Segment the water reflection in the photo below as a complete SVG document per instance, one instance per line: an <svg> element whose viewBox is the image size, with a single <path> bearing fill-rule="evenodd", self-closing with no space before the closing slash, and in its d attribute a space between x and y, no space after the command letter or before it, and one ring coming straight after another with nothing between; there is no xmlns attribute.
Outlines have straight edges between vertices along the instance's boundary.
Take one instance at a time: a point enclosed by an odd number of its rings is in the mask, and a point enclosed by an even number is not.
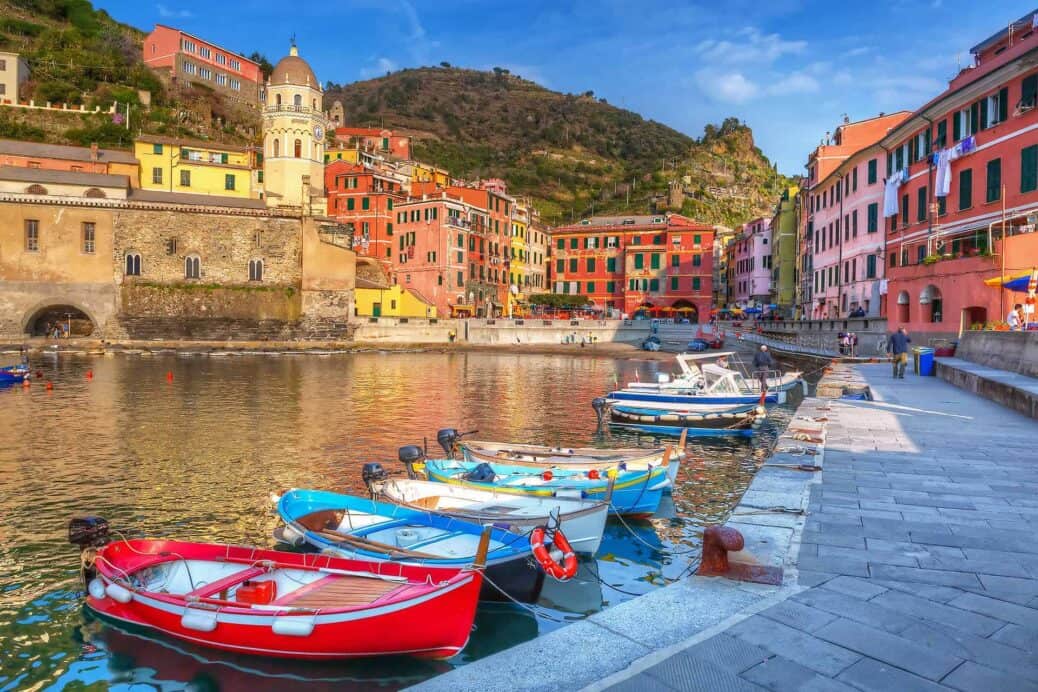
<svg viewBox="0 0 1038 692"><path fill-rule="evenodd" d="M0 389L0 419L9 431L0 450L0 507L6 531L0 555L0 689L145 680L159 688L214 685L227 690L254 684L266 689L281 685L281 675L309 674L332 685L349 684L360 669L365 683L399 687L437 672L426 664L404 661L366 666L330 664L328 670L187 649L177 643L121 632L83 617L78 582L78 555L65 541L66 518L75 513L99 513L127 534L272 545L271 533L277 524L268 499L271 492L297 485L361 492L360 465L373 460L402 473L395 460L397 446L433 438L441 426L480 430L481 437L573 446L596 443L595 420L589 401L618 382L652 379L667 363L588 357L495 355L482 353L367 353L332 357L61 357L32 363L44 373L30 388ZM481 608L469 649L445 665L460 665L657 587L686 573L705 525L722 521L742 492L788 410L778 408L758 439L693 439L671 504L649 522L609 522L599 559L584 562L576 583L550 586L540 604L545 619L514 607ZM654 446L650 436L613 432L611 444ZM46 379L56 384L50 393L40 384Z"/></svg>

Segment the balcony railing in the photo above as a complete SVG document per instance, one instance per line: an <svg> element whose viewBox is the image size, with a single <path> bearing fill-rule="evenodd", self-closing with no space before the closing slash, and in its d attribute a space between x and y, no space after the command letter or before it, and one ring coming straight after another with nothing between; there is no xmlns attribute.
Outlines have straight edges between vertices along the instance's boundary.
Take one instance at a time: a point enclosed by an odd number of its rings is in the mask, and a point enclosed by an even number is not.
<svg viewBox="0 0 1038 692"><path fill-rule="evenodd" d="M278 105L268 105L263 108L264 113L292 112L297 113L313 113L324 114L320 109L314 109L308 106L289 104L282 104Z"/></svg>

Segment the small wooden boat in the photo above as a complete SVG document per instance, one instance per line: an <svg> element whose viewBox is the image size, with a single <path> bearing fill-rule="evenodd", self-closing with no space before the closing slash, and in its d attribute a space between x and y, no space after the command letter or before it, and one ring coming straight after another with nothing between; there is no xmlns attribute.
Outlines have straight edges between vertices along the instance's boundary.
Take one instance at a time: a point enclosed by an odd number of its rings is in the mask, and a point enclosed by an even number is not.
<svg viewBox="0 0 1038 692"><path fill-rule="evenodd" d="M426 459L423 464L412 464L412 473L423 472L430 481L503 493L544 497L578 497L609 502L611 513L646 517L655 513L665 488L670 485L665 458L660 466L637 470L619 470L615 468L607 470L573 468L563 465L541 469L509 464L470 461L462 459Z"/></svg>
<svg viewBox="0 0 1038 692"><path fill-rule="evenodd" d="M586 470L593 468L603 471L613 467L624 470L641 470L663 465L666 448L645 449L641 448L621 448L611 449L580 447L552 447L539 445L468 440L462 440L466 434L453 429L441 429L437 435L438 441L447 454L447 458L464 458L470 461L494 463L542 468L569 467ZM676 481L681 462L685 455L683 438L672 451L667 461L667 475L672 485L665 490L669 492Z"/></svg>
<svg viewBox="0 0 1038 692"><path fill-rule="evenodd" d="M16 382L20 382L30 377L31 373L29 366L22 364L0 367L0 384Z"/></svg>
<svg viewBox="0 0 1038 692"><path fill-rule="evenodd" d="M577 553L595 554L601 542L608 511L608 503L589 499L519 495L413 479L390 479L380 464L367 464L364 468L364 478L374 498L422 511L435 511L479 524L489 524L518 533L527 534L537 527L544 526L556 520L573 549ZM401 448L401 457L405 456L418 447Z"/></svg>
<svg viewBox="0 0 1038 692"><path fill-rule="evenodd" d="M597 398L593 403L601 424L607 421L610 425L634 429L645 432L656 432L664 434L723 435L752 435L766 417L766 408L762 405L751 405L714 411L671 410L613 403Z"/></svg>
<svg viewBox="0 0 1038 692"><path fill-rule="evenodd" d="M94 517L71 520L68 539L83 550L84 578L87 588L86 606L104 618L147 629L212 648L271 657L307 659L329 659L397 655L437 659L453 656L464 648L471 632L482 580L482 558L486 555L487 537L474 564L454 569L347 559L312 553L292 553L239 546L149 539L107 541L107 523Z"/></svg>
<svg viewBox="0 0 1038 692"><path fill-rule="evenodd" d="M434 567L462 568L473 562L481 539L482 527L478 524L444 514L327 491L294 489L277 498L277 511L286 526L275 536L291 544L308 544L319 550L357 559ZM485 600L506 600L510 597L521 602L536 602L542 587L545 574L530 558L530 541L528 537L494 526L491 533L481 598Z"/></svg>
<svg viewBox="0 0 1038 692"><path fill-rule="evenodd" d="M681 372L674 377L661 373L656 382L630 382L622 389L607 396L628 401L635 400L708 406L753 403L761 396L761 388L758 378L723 365L728 359L738 357L733 351L720 353L680 354L675 357ZM785 403L788 392L798 386L803 387L802 373L795 371L784 373L768 370L766 403Z"/></svg>

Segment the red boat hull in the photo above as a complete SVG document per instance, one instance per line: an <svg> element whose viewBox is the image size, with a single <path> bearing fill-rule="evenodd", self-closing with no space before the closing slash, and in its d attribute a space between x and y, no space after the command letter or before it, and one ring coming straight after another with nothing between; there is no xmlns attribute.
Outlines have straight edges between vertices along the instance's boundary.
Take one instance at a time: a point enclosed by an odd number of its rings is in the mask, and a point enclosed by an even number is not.
<svg viewBox="0 0 1038 692"><path fill-rule="evenodd" d="M482 579L479 571L400 567L394 566L391 572L405 577L410 581L362 606L320 608L306 613L278 607L278 602L257 609L244 605L190 603L182 597L134 588L130 601L123 603L108 593L101 598L88 594L87 606L102 617L154 630L175 638L216 649L274 657L317 660L394 655L405 655L430 659L449 658L463 649L470 635ZM324 569L378 573L380 564L331 557L212 545L153 541L131 541L133 549L118 549L126 543L112 543L99 553L106 558L95 562L100 580L106 587L113 582L126 586L123 574L175 560L213 560L230 554L232 562L242 561L243 570L262 561L276 561L279 566L296 569L318 566ZM185 625L184 615L190 613L216 617L211 631ZM288 622L296 634L277 633ZM130 551L143 551L146 555L133 555Z"/></svg>

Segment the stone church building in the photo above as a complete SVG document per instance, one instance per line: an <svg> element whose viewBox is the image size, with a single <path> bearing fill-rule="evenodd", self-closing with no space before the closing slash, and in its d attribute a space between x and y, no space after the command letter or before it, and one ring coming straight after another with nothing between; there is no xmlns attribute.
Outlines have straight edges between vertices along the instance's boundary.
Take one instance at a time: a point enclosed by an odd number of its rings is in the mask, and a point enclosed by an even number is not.
<svg viewBox="0 0 1038 692"><path fill-rule="evenodd" d="M327 218L323 186L324 147L328 123L320 108L322 92L316 76L294 47L271 73L263 113L264 199L255 199L142 190L126 176L57 169L48 165L0 166L0 339L14 340L56 329L107 340L147 339L292 340L297 339L347 339L353 307L357 260L350 231Z"/></svg>

